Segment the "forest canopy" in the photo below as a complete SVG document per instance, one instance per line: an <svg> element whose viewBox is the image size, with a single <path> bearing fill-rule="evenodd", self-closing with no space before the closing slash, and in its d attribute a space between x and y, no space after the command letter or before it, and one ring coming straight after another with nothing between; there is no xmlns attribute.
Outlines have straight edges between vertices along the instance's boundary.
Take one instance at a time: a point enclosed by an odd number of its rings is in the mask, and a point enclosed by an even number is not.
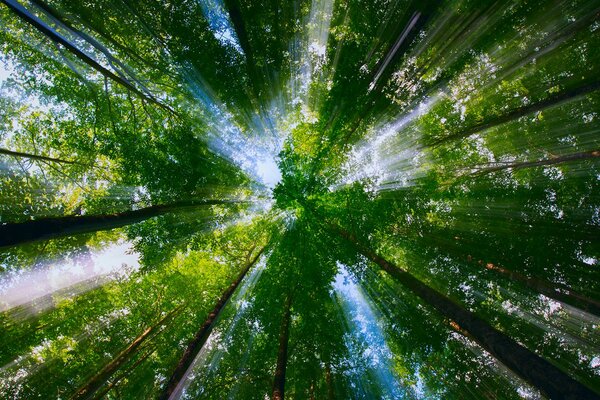
<svg viewBox="0 0 600 400"><path fill-rule="evenodd" d="M600 1L386 0L0 0L0 399L596 399L600 393Z"/></svg>

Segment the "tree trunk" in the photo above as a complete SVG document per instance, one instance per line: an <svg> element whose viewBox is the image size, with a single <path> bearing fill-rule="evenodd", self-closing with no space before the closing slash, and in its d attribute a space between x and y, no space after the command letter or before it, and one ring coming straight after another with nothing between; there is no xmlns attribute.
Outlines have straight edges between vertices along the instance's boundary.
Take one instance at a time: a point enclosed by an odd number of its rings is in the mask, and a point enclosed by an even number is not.
<svg viewBox="0 0 600 400"><path fill-rule="evenodd" d="M67 164L78 164L74 161L69 161L55 158L38 155L8 150L9 149L0 148L0 154L2 154L20 158L29 158L27 159L46 161Z"/></svg>
<svg viewBox="0 0 600 400"><path fill-rule="evenodd" d="M238 0L224 0L224 4L226 8L236 34L237 39L246 59L246 66L254 94L255 99L259 99L261 77L257 71L256 63L254 57L254 52L250 43L246 26L240 7Z"/></svg>
<svg viewBox="0 0 600 400"><path fill-rule="evenodd" d="M114 214L82 216L70 216L46 218L18 223L11 223L0 225L0 248L18 245L32 241L54 239L66 236L113 229L140 222L153 217L176 211L208 205L229 204L233 202L225 200L206 200L202 201L184 201L163 205L157 205L136 210L132 210Z"/></svg>
<svg viewBox="0 0 600 400"><path fill-rule="evenodd" d="M490 118L487 122L481 123L433 141L429 146L436 146L453 140L465 138L474 134L525 116L533 112L539 111L562 104L569 101L600 89L600 81L594 81L586 85L565 91L551 96L538 102L516 108L503 115Z"/></svg>
<svg viewBox="0 0 600 400"><path fill-rule="evenodd" d="M102 390L97 392L93 398L93 400L99 400L104 399L107 393L120 383L121 380L126 377L151 355L157 350L153 349L147 352L136 360L133 364L121 373L105 386Z"/></svg>
<svg viewBox="0 0 600 400"><path fill-rule="evenodd" d="M64 14L43 0L30 0L30 2L40 9L51 18L88 42L104 54L107 58L116 63L123 68L126 65L114 58L110 52L99 42L95 39L73 25ZM101 27L84 17L78 16L78 22L85 25L91 30L99 35L114 48L143 64L148 67L161 70L157 65L147 60L127 47L123 45L116 40L107 32ZM173 77L169 72L160 70L166 75ZM129 70L129 68L124 69Z"/></svg>
<svg viewBox="0 0 600 400"><path fill-rule="evenodd" d="M432 306L443 315L456 323L481 345L488 352L518 375L536 387L546 396L553 399L600 399L599 395L569 376L549 362L527 349L505 334L497 330L488 323L452 300L420 281L404 270L386 260L367 247L360 244L356 238L351 234L334 225L329 226L356 247L359 252L372 261L423 300Z"/></svg>
<svg viewBox="0 0 600 400"><path fill-rule="evenodd" d="M31 0L29 1L42 11L45 15L53 21L54 25L60 26L64 29L69 31L85 41L103 54L112 68L116 70L118 76L128 75L135 82L141 86L146 93L151 96L148 90L134 75L130 68L118 59L114 57L110 50L103 45L94 38L83 31L74 26L62 15L58 11L43 0ZM115 65L119 67L121 69L116 69ZM114 44L114 40L110 42Z"/></svg>
<svg viewBox="0 0 600 400"><path fill-rule="evenodd" d="M331 370L329 363L328 362L325 366L325 378L327 389L327 396L328 400L335 400L335 389L334 389L332 377Z"/></svg>
<svg viewBox="0 0 600 400"><path fill-rule="evenodd" d="M592 151L575 153L553 158L531 161L517 162L485 168L475 172L471 175L481 175L503 170L510 169L516 170L518 169L542 166L551 165L596 158L600 157L600 150L594 150Z"/></svg>
<svg viewBox="0 0 600 400"><path fill-rule="evenodd" d="M491 263L487 263L485 267L489 270L494 271L512 280L520 282L539 293L553 299L567 304L593 314L600 317L600 302L596 301L565 287L557 287L557 285L541 279L529 277L517 272L511 271Z"/></svg>
<svg viewBox="0 0 600 400"><path fill-rule="evenodd" d="M292 299L289 293L285 303L284 312L280 327L279 340L279 344L277 361L273 384L273 389L272 400L284 400L285 378L288 354L289 329L291 317L291 303Z"/></svg>
<svg viewBox="0 0 600 400"><path fill-rule="evenodd" d="M172 108L160 102L150 94L145 94L126 79L117 75L104 67L91 57L82 51L70 40L59 33L54 29L28 10L16 0L0 0L12 10L19 17L27 23L31 25L47 37L53 42L62 45L80 60L97 71L105 77L117 83L146 100L174 114L178 114Z"/></svg>
<svg viewBox="0 0 600 400"><path fill-rule="evenodd" d="M139 350L140 346L162 326L172 319L182 309L181 305L170 312L157 323L149 327L141 334L136 338L111 361L106 365L96 374L89 379L84 385L79 388L71 398L71 400L90 399L98 389L103 386L108 379Z"/></svg>
<svg viewBox="0 0 600 400"><path fill-rule="evenodd" d="M213 325L215 321L249 270L256 263L266 247L262 247L252 260L247 260L241 272L236 279L223 293L217 302L214 308L188 345L185 351L179 361L165 389L158 399L165 400L169 399L176 389L181 380L205 343L212 331Z"/></svg>
<svg viewBox="0 0 600 400"><path fill-rule="evenodd" d="M311 400L315 400L315 383L312 379L309 388L309 399Z"/></svg>

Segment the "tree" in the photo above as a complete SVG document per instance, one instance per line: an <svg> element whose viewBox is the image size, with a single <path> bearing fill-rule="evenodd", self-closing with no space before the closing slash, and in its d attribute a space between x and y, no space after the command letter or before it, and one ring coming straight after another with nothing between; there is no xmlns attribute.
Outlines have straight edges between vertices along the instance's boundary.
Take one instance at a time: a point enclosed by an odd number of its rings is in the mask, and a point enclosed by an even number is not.
<svg viewBox="0 0 600 400"><path fill-rule="evenodd" d="M48 218L25 222L0 225L0 231L4 239L0 242L0 246L13 246L35 240L44 240L84 233L113 229L140 222L150 218L169 213L185 210L193 210L198 207L221 204L229 204L227 200L208 200L204 201L187 201L170 204L152 206L136 210L127 211L115 214L84 216L68 216L56 218Z"/></svg>
<svg viewBox="0 0 600 400"><path fill-rule="evenodd" d="M567 398L593 398L598 396L594 392L570 377L551 364L520 345L473 314L439 293L420 282L409 274L363 246L349 233L334 227L341 235L357 247L360 252L418 295L429 304L456 323L460 329L464 329L468 334L473 336L485 349L514 371L532 383L546 395L550 397Z"/></svg>
<svg viewBox="0 0 600 400"><path fill-rule="evenodd" d="M283 400L285 392L285 384L288 355L289 336L291 313L292 297L289 293L284 306L279 335L279 345L277 353L277 359L273 383L273 392L272 399Z"/></svg>
<svg viewBox="0 0 600 400"><path fill-rule="evenodd" d="M360 0L347 1L155 0L3 0L0 8L0 308L0 398L244 399L267 398L423 398L442 399L598 398L600 285L599 198L600 62L597 0L502 2L491 0L416 1Z"/></svg>
<svg viewBox="0 0 600 400"><path fill-rule="evenodd" d="M236 289L249 271L256 263L264 251L264 246L257 251L255 256L251 258L254 248L249 251L246 257L245 264L242 270L236 279L223 293L217 302L215 307L206 320L195 334L178 363L161 397L166 400L173 394L178 384L190 366L200 350L210 335L213 326L221 311L225 306Z"/></svg>
<svg viewBox="0 0 600 400"><path fill-rule="evenodd" d="M145 330L137 337L110 362L88 380L82 387L78 388L72 398L75 399L86 399L91 398L100 387L126 362L137 352L142 344L147 340L163 325L171 320L179 309L175 309L166 315L159 321Z"/></svg>

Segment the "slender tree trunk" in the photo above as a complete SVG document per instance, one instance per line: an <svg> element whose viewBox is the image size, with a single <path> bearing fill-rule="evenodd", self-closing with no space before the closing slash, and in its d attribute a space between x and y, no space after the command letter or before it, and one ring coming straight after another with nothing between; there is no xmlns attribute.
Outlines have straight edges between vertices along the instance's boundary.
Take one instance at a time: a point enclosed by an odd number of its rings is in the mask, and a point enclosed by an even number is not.
<svg viewBox="0 0 600 400"><path fill-rule="evenodd" d="M429 146L437 146L444 143L455 140L465 138L474 134L519 118L537 111L541 111L550 107L556 106L600 89L600 81L594 81L583 86L571 89L551 96L538 102L516 108L503 115L490 118L487 122L481 123L433 141Z"/></svg>
<svg viewBox="0 0 600 400"><path fill-rule="evenodd" d="M93 400L99 400L103 399L106 394L116 386L117 386L122 379L126 377L151 355L155 352L155 348L150 351L147 351L144 355L140 357L129 367L121 373L116 377L101 390L97 392L93 397Z"/></svg>
<svg viewBox="0 0 600 400"><path fill-rule="evenodd" d="M57 25L62 25L63 28L78 36L103 54L112 68L117 71L117 75L122 77L127 76L140 87L145 94L151 99L153 99L152 94L129 67L113 55L111 51L93 37L75 27L62 15L58 11L43 0L30 0L34 5L45 13ZM109 37L108 41L120 49L126 51L128 55L132 56L132 52L127 50L124 46L119 45L114 39ZM136 54L134 57L144 62L145 60ZM156 65L151 67L156 68Z"/></svg>
<svg viewBox="0 0 600 400"><path fill-rule="evenodd" d="M210 335L215 321L247 273L255 264L263 252L266 247L262 247L252 259L247 259L245 265L235 281L225 290L217 302L214 308L188 345L185 351L179 361L165 389L158 399L165 400L169 399L176 389L179 383L196 357Z"/></svg>
<svg viewBox="0 0 600 400"><path fill-rule="evenodd" d="M32 3L53 19L67 28L77 35L87 41L100 51L102 51L108 59L115 62L120 66L124 66L123 63L115 59L107 49L95 39L84 32L80 30L71 23L64 14L43 0L31 0ZM79 17L77 21L101 36L105 41L109 43L115 48L148 67L155 69L160 69L157 65L147 60L127 47L123 45L116 40L102 28L93 23L88 19ZM166 75L173 77L169 72L160 70Z"/></svg>
<svg viewBox="0 0 600 400"><path fill-rule="evenodd" d="M471 175L481 175L503 170L510 169L516 170L518 169L542 166L559 164L563 163L598 158L600 157L600 150L594 150L592 151L575 153L553 158L531 161L518 162L485 168L475 172Z"/></svg>
<svg viewBox="0 0 600 400"><path fill-rule="evenodd" d="M289 331L291 316L291 305L292 297L288 294L285 304L284 312L280 327L278 352L277 361L273 384L272 400L284 400L285 378L288 354Z"/></svg>
<svg viewBox="0 0 600 400"><path fill-rule="evenodd" d="M54 162L66 164L75 164L78 162L64 160L55 158L38 155L8 150L9 149L0 148L0 154L2 154L20 158L25 158L35 160Z"/></svg>
<svg viewBox="0 0 600 400"><path fill-rule="evenodd" d="M98 389L104 385L119 368L129 360L132 356L136 354L142 344L149 338L162 326L171 320L182 309L181 305L170 312L157 323L147 328L124 349L111 361L106 365L96 374L89 379L84 385L79 388L71 398L71 400L81 400L91 398Z"/></svg>
<svg viewBox="0 0 600 400"><path fill-rule="evenodd" d="M240 8L239 0L224 0L224 2L234 29L238 40L246 59L246 66L255 99L259 102L261 93L261 85L264 80L261 74L258 72L253 50L249 39L245 21Z"/></svg>
<svg viewBox="0 0 600 400"><path fill-rule="evenodd" d="M160 102L150 94L145 94L126 79L117 75L104 67L91 57L82 51L70 40L59 33L54 29L32 13L16 0L0 0L0 1L6 5L17 15L24 21L36 28L53 42L62 45L80 60L106 77L135 93L139 96L156 105L174 114L178 114L172 108Z"/></svg>
<svg viewBox="0 0 600 400"><path fill-rule="evenodd" d="M539 293L556 300L565 303L593 314L600 317L600 302L596 301L565 287L560 287L550 282L541 279L529 277L517 272L511 271L491 263L487 263L486 266L487 269L498 273L512 280L520 282Z"/></svg>
<svg viewBox="0 0 600 400"><path fill-rule="evenodd" d="M423 300L463 329L487 351L521 377L535 386L545 395L552 399L600 399L600 396L533 352L527 349L505 334L497 330L488 323L452 300L420 281L404 270L386 260L367 247L362 245L353 235L337 226L330 225L332 229L356 247L360 253L372 261Z"/></svg>
<svg viewBox="0 0 600 400"><path fill-rule="evenodd" d="M53 239L73 235L113 229L140 222L150 218L172 212L208 205L229 204L233 202L225 200L206 200L202 201L182 201L169 204L153 206L136 210L132 210L114 214L82 216L70 216L46 218L18 223L11 223L0 225L0 248L18 245L32 241Z"/></svg>
<svg viewBox="0 0 600 400"><path fill-rule="evenodd" d="M335 390L333 385L333 381L332 377L331 370L329 363L328 362L325 366L325 378L327 389L327 396L328 400L335 400Z"/></svg>

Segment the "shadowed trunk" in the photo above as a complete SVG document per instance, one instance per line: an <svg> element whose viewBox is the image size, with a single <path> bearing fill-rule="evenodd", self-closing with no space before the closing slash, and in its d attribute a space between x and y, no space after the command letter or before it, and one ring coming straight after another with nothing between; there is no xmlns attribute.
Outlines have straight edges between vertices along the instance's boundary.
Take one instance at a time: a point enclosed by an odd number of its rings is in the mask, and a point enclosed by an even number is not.
<svg viewBox="0 0 600 400"><path fill-rule="evenodd" d="M36 7L43 11L55 24L71 31L74 35L78 36L99 51L105 56L111 67L117 71L117 75L122 77L126 75L142 89L147 96L152 97L152 95L142 82L137 78L131 68L122 62L111 53L111 51L94 38L83 31L77 28L62 16L59 11L51 6L43 0L30 0ZM122 50L127 49L117 43L113 38L107 37L108 41L114 46ZM143 62L145 60L136 54L134 57ZM132 51L126 51L128 55L132 56ZM155 68L155 66L150 67Z"/></svg>
<svg viewBox="0 0 600 400"><path fill-rule="evenodd" d="M327 389L327 396L328 400L335 400L335 389L334 389L332 377L331 370L329 363L327 363L325 367L325 378Z"/></svg>
<svg viewBox="0 0 600 400"><path fill-rule="evenodd" d="M161 205L157 205L141 209L106 215L72 216L45 218L18 223L10 223L0 226L0 248L9 246L13 246L34 241L54 239L67 236L113 229L140 222L150 218L173 212L202 206L228 204L234 203L226 200L205 200L203 201L184 201Z"/></svg>
<svg viewBox="0 0 600 400"><path fill-rule="evenodd" d="M127 377L133 371L143 362L151 355L157 350L153 349L148 351L143 355L136 360L133 364L121 373L105 386L102 390L97 392L93 398L93 400L99 400L105 398L104 396L120 383L122 379Z"/></svg>
<svg viewBox="0 0 600 400"><path fill-rule="evenodd" d="M98 41L75 26L68 20L66 16L57 9L53 7L44 0L30 0L30 2L36 6L55 21L68 29L88 42L98 50L102 52L111 62L116 63L129 73L130 69L123 63L114 57L111 52ZM118 49L120 53L123 53L150 68L159 70L166 75L173 77L169 72L163 70L155 64L144 58L119 42L104 29L88 19L79 17L75 20L90 27L94 33L99 35L114 48Z"/></svg>
<svg viewBox="0 0 600 400"><path fill-rule="evenodd" d="M503 170L510 169L516 170L524 168L528 168L542 166L559 164L569 162L591 159L598 158L600 157L600 150L594 150L592 151L575 153L552 158L533 161L528 161L511 163L485 168L475 172L470 175L481 175Z"/></svg>
<svg viewBox="0 0 600 400"><path fill-rule="evenodd" d="M284 400L285 378L288 354L289 329L291 316L291 304L292 298L289 294L285 303L285 307L283 317L281 323L279 337L279 344L276 368L274 378L272 400Z"/></svg>
<svg viewBox="0 0 600 400"><path fill-rule="evenodd" d="M386 260L367 247L362 245L353 235L337 226L330 223L331 228L353 245L358 251L385 271L423 300L432 306L443 315L456 323L483 347L488 352L518 375L536 387L545 395L553 399L600 399L600 396L547 361L521 345L511 338L493 327L485 321L439 292L420 281L404 270Z"/></svg>
<svg viewBox="0 0 600 400"><path fill-rule="evenodd" d="M539 293L551 298L588 312L600 317L600 303L570 289L541 279L529 277L517 272L511 271L491 263L487 263L485 267L489 270L494 271L512 280L520 282Z"/></svg>
<svg viewBox="0 0 600 400"><path fill-rule="evenodd" d="M106 365L96 374L89 379L84 385L79 388L71 398L71 400L90 399L98 389L104 385L119 368L129 360L132 356L136 354L142 344L150 337L161 327L171 320L176 314L182 310L182 306L179 306L167 314L157 323L149 327L135 339L111 361Z"/></svg>
<svg viewBox="0 0 600 400"><path fill-rule="evenodd" d="M246 59L246 66L255 99L260 99L261 89L261 85L263 81L262 77L258 72L254 56L254 52L250 43L246 26L240 7L238 0L224 0L224 4L227 10L238 40Z"/></svg>
<svg viewBox="0 0 600 400"><path fill-rule="evenodd" d="M247 273L258 260L266 247L262 247L254 257L250 260L251 251L248 255L245 265L235 281L225 290L217 302L214 308L188 345L177 365L165 389L158 399L164 400L169 399L176 389L179 383L205 343L212 331L213 325L215 321Z"/></svg>
<svg viewBox="0 0 600 400"><path fill-rule="evenodd" d="M150 94L145 94L126 79L117 75L104 67L95 60L82 51L70 40L59 33L53 28L32 13L16 0L0 0L12 10L18 17L38 30L53 42L62 45L80 60L97 71L105 77L117 83L146 100L176 115L177 113L170 107L160 102Z"/></svg>
<svg viewBox="0 0 600 400"><path fill-rule="evenodd" d="M490 118L487 122L477 124L462 131L456 132L442 138L433 141L429 146L437 146L453 140L465 138L474 134L517 119L537 111L541 111L550 107L554 107L600 89L600 81L595 81L583 86L550 96L544 100L524 106L516 108L509 112L503 115Z"/></svg>
<svg viewBox="0 0 600 400"><path fill-rule="evenodd" d="M25 158L29 159L61 163L66 164L79 164L74 161L70 161L49 157L38 155L27 153L12 151L4 148L0 148L0 154L2 154L20 158Z"/></svg>

